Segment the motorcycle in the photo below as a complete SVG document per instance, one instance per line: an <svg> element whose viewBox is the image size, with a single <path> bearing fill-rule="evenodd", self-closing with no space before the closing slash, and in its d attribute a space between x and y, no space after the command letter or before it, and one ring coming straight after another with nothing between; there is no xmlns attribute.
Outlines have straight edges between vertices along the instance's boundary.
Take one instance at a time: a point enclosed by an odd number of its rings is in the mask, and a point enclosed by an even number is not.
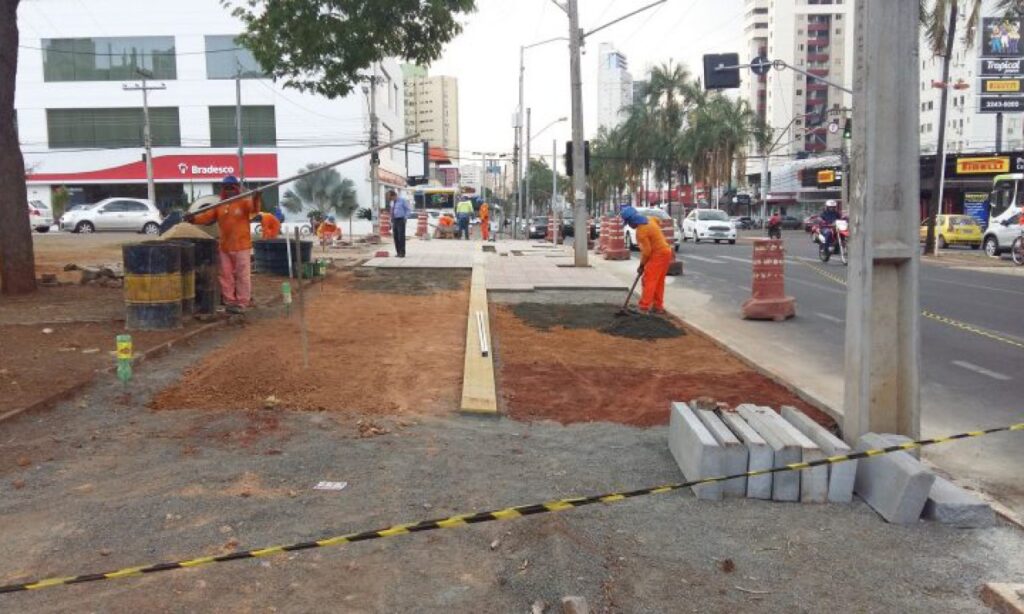
<svg viewBox="0 0 1024 614"><path fill-rule="evenodd" d="M781 228L781 222L773 224L769 223L767 227L767 234L768 238L773 239L782 239Z"/></svg>
<svg viewBox="0 0 1024 614"><path fill-rule="evenodd" d="M812 228L812 241L818 245L819 259L824 263L828 263L833 254L840 256L841 261L844 265L848 265L848 255L849 225L846 219L837 220L833 228L831 246L825 233L826 226L814 225Z"/></svg>

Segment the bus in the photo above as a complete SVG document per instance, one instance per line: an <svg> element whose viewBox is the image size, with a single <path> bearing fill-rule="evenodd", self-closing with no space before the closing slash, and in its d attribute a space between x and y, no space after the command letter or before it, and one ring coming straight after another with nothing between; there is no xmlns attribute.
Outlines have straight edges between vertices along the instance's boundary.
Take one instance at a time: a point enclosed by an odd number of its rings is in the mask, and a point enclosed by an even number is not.
<svg viewBox="0 0 1024 614"><path fill-rule="evenodd" d="M416 209L437 210L443 211L448 210L453 211L458 197L460 193L458 187L426 186L420 186L413 189L413 193Z"/></svg>
<svg viewBox="0 0 1024 614"><path fill-rule="evenodd" d="M983 236L983 247L987 256L996 257L1009 251L1015 239L1021 236L1022 199L1024 201L1024 173L1013 173L994 176L992 191L989 198L989 211L988 224Z"/></svg>

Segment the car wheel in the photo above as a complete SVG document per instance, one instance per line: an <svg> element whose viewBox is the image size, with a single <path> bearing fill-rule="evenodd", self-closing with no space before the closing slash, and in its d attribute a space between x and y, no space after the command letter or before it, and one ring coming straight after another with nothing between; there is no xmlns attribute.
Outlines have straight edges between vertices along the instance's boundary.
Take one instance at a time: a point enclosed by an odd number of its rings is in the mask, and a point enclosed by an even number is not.
<svg viewBox="0 0 1024 614"><path fill-rule="evenodd" d="M972 244L970 246L972 250L979 250L981 246L978 244Z"/></svg>
<svg viewBox="0 0 1024 614"><path fill-rule="evenodd" d="M311 227L308 225L303 224L300 228L300 234L303 236L309 236L312 232Z"/></svg>
<svg viewBox="0 0 1024 614"><path fill-rule="evenodd" d="M154 222L150 222L145 224L142 230L142 233L148 235L155 235L159 234L160 226Z"/></svg>
<svg viewBox="0 0 1024 614"><path fill-rule="evenodd" d="M984 239L983 247L985 252L987 256L992 257L998 257L999 251L998 240L993 236L989 236Z"/></svg>
<svg viewBox="0 0 1024 614"><path fill-rule="evenodd" d="M714 242L714 244L718 244L721 242L717 239L715 239Z"/></svg>
<svg viewBox="0 0 1024 614"><path fill-rule="evenodd" d="M85 234L94 233L95 229L94 225L90 222L86 221L82 221L77 224L75 228L74 232L79 233L87 233Z"/></svg>
<svg viewBox="0 0 1024 614"><path fill-rule="evenodd" d="M40 233L45 233L49 232L50 228L49 226L40 226L35 228L36 231Z"/></svg>
<svg viewBox="0 0 1024 614"><path fill-rule="evenodd" d="M727 242L731 245L734 245L736 242L736 240L734 239L732 239Z"/></svg>
<svg viewBox="0 0 1024 614"><path fill-rule="evenodd" d="M944 237L940 235L937 240L938 242L938 247L941 249L946 249L948 246L947 242L944 238Z"/></svg>

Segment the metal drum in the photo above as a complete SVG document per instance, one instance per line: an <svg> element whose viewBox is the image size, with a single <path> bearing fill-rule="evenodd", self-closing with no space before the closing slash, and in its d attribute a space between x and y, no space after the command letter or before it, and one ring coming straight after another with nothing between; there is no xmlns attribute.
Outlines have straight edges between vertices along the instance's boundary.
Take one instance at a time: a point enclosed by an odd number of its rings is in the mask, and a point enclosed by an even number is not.
<svg viewBox="0 0 1024 614"><path fill-rule="evenodd" d="M126 329L131 330L163 330L180 328L182 324L182 245L168 241L148 241L140 243L124 245L122 249L125 275L124 286L126 309Z"/></svg>
<svg viewBox="0 0 1024 614"><path fill-rule="evenodd" d="M260 240L253 241L255 261L255 271L261 273L269 273L275 275L288 276L289 272L288 247L284 238ZM300 259L303 264L311 262L313 241L300 241ZM294 242L292 241L292 250L296 249ZM292 255L293 261L295 256L293 251Z"/></svg>
<svg viewBox="0 0 1024 614"><path fill-rule="evenodd" d="M195 249L193 243L183 240L174 240L169 242L179 245L181 248L181 267L182 297L181 301L182 309L182 315L187 318L193 314L195 310L196 286L196 274Z"/></svg>

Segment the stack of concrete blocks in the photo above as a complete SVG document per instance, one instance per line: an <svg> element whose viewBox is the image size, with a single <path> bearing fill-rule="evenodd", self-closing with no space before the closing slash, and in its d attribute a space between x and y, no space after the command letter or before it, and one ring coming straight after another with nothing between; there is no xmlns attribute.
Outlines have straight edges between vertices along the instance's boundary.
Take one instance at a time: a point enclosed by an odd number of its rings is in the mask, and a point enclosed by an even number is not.
<svg viewBox="0 0 1024 614"><path fill-rule="evenodd" d="M774 467L779 468L793 464L821 460L825 458L822 449L772 409L750 405L740 405L737 410L762 436L775 452ZM824 466L804 470L776 473L774 477L773 490L773 499L779 501L800 501L810 503L822 503L826 501L828 490L828 469Z"/></svg>
<svg viewBox="0 0 1024 614"><path fill-rule="evenodd" d="M888 522L896 524L915 524L921 517L962 528L991 526L995 521L995 515L991 507L975 495L938 476L908 452L896 452L861 460L856 477L855 492ZM867 433L858 440L858 451L908 444L912 439L898 435Z"/></svg>
<svg viewBox="0 0 1024 614"><path fill-rule="evenodd" d="M723 475L722 449L707 428L687 404L679 402L672 403L669 430L669 446L671 452L687 481L691 481ZM721 500L723 493L722 483L713 483L692 487L695 497L704 500Z"/></svg>
<svg viewBox="0 0 1024 614"><path fill-rule="evenodd" d="M781 409L781 416L817 445L826 457L844 456L853 452L848 445L798 409L785 405ZM857 467L857 461L845 461L824 466L828 472L828 488L827 501L834 503L851 503Z"/></svg>

